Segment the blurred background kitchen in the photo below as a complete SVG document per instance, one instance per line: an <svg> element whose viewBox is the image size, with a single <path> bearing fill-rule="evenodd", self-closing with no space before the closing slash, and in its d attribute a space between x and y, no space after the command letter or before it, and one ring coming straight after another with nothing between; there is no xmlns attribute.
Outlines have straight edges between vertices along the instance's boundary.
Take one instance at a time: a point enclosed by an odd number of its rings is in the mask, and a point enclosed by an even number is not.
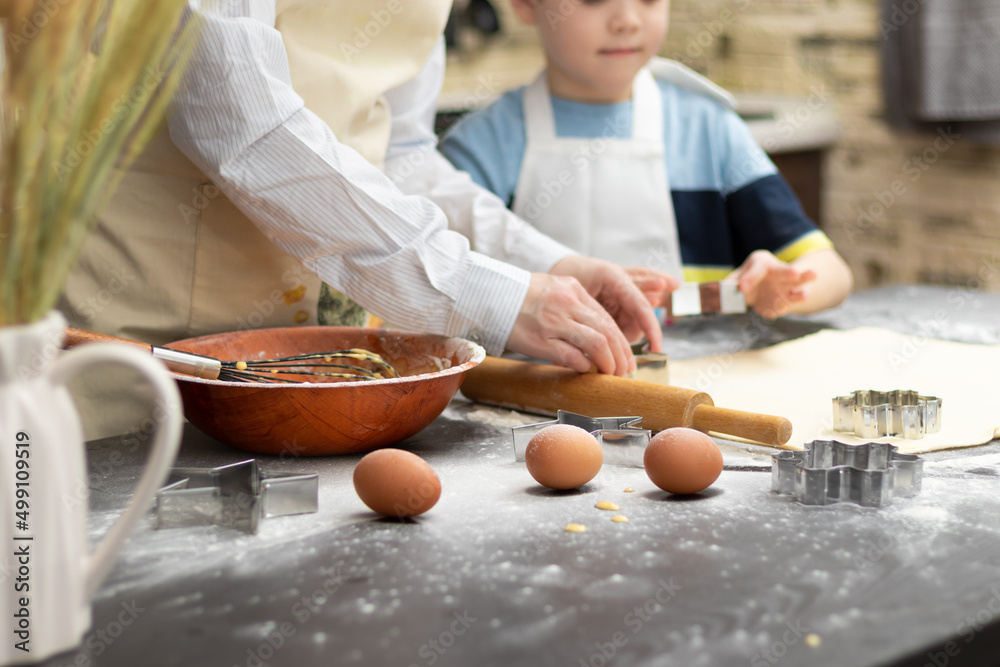
<svg viewBox="0 0 1000 667"><path fill-rule="evenodd" d="M798 195L807 213L824 229L854 271L856 290L897 283L929 283L1000 291L1000 0L881 0L810 0L672 0L668 38L661 54L685 64L737 95L740 113ZM507 89L530 82L543 65L534 28L520 24L506 0L457 0L449 28L448 68L440 106L439 129L465 110L488 102Z"/></svg>

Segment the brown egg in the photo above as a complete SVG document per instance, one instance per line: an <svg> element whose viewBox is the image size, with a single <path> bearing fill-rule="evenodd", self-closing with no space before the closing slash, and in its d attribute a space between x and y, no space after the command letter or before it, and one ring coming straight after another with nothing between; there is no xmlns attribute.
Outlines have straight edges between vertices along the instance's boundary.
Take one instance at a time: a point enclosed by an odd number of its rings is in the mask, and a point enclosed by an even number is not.
<svg viewBox="0 0 1000 667"><path fill-rule="evenodd" d="M596 438L582 428L566 424L559 424L546 427L534 435L528 444L525 453L525 461L529 472L535 480L546 487L563 490L576 488L586 483L595 477L599 471L603 462L603 452Z"/></svg>
<svg viewBox="0 0 1000 667"><path fill-rule="evenodd" d="M426 461L412 453L392 448L377 450L365 455L357 465L353 474L353 482L358 495L365 505L374 511L387 516L402 517L416 516L427 511L435 505L441 495L441 484L435 472Z"/></svg>
<svg viewBox="0 0 1000 667"><path fill-rule="evenodd" d="M664 430L652 437L644 453L644 466L648 476L654 484L665 491L676 494L692 494L703 490L712 484L721 474L723 467L723 460L721 452L715 442L707 435L694 429L678 427Z"/></svg>

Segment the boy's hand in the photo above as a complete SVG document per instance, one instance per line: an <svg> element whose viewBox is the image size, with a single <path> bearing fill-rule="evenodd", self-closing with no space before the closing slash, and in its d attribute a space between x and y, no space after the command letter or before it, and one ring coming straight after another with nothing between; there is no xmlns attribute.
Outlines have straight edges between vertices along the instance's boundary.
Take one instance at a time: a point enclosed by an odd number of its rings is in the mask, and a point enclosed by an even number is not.
<svg viewBox="0 0 1000 667"><path fill-rule="evenodd" d="M771 319L786 315L795 304L803 302L807 299L807 293L803 285L816 279L817 273L810 269L802 271L780 260L768 251L760 250L752 252L741 267L728 278L738 280L740 289L744 294L747 304L764 317Z"/></svg>
<svg viewBox="0 0 1000 667"><path fill-rule="evenodd" d="M681 281L673 276L644 267L637 267L624 267L625 272L630 276L653 308L666 306L668 295L679 287Z"/></svg>

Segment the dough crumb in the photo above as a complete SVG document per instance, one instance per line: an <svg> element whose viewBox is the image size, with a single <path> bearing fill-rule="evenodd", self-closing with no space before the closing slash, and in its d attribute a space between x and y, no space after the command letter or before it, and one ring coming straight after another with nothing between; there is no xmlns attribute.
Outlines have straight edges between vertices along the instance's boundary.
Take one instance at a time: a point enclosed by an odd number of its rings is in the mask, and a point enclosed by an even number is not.
<svg viewBox="0 0 1000 667"><path fill-rule="evenodd" d="M629 519L623 515L617 515L611 518L612 523L613 522L620 523L625 523L629 522Z"/></svg>
<svg viewBox="0 0 1000 667"><path fill-rule="evenodd" d="M244 361L238 361L236 364L236 369L241 371L246 370L248 364Z"/></svg>
<svg viewBox="0 0 1000 667"><path fill-rule="evenodd" d="M564 530L567 532L578 533L583 533L587 531L586 525L575 523L571 523L566 525Z"/></svg>
<svg viewBox="0 0 1000 667"><path fill-rule="evenodd" d="M821 645L822 641L821 637L814 633L810 633L804 637L804 643L809 646L813 648L817 648Z"/></svg>
<svg viewBox="0 0 1000 667"><path fill-rule="evenodd" d="M623 492L630 493L634 492L634 489L631 487L626 487Z"/></svg>
<svg viewBox="0 0 1000 667"><path fill-rule="evenodd" d="M609 501L603 500L596 503L595 507L602 510L616 511L621 509L617 504Z"/></svg>

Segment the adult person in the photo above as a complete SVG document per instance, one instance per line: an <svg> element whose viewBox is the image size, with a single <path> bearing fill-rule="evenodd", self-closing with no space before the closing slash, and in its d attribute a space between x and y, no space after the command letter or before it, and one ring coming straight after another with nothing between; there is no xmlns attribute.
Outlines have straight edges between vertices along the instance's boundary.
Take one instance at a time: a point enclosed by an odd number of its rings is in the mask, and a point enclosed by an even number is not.
<svg viewBox="0 0 1000 667"><path fill-rule="evenodd" d="M655 351L660 348L660 328L640 286L652 295L676 284L667 276L578 256L506 211L503 204L426 147L427 126L443 71L441 36L451 3L445 0L415 2L294 0L199 3L190 3L203 22L202 33L169 115L169 133L161 132L128 172L70 279L60 307L75 325L155 343L239 328L344 322L351 309L343 293L377 316L407 328L472 338L495 354L507 348L584 371L594 363L601 372L623 375L635 366L627 340L645 333ZM422 156L423 192L404 194L379 170L387 160L395 165L413 155Z"/></svg>

